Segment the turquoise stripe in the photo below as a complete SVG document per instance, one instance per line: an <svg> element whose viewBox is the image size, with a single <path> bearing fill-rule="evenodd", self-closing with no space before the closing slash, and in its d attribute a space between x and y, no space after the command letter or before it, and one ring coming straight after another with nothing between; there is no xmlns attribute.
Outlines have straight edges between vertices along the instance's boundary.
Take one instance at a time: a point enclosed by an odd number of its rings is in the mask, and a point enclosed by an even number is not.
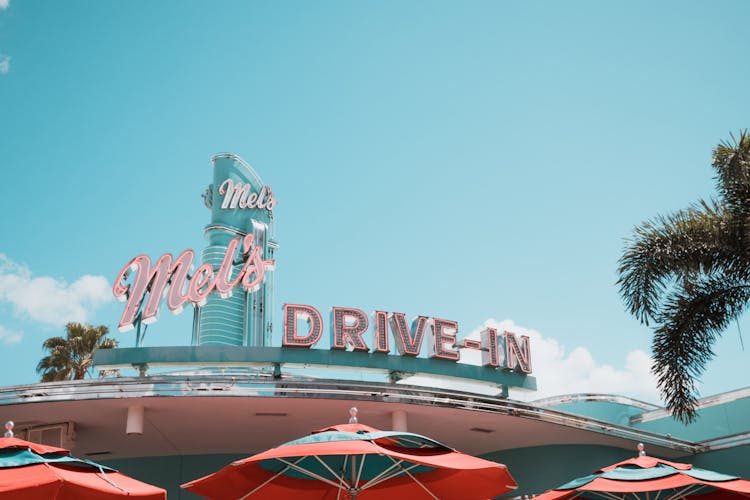
<svg viewBox="0 0 750 500"><path fill-rule="evenodd" d="M39 464L44 463L57 463L89 469L102 469L107 472L117 472L113 469L100 465L88 460L80 459L63 454L51 454L39 455L28 449L5 449L0 451L0 468L8 468Z"/></svg>
<svg viewBox="0 0 750 500"><path fill-rule="evenodd" d="M663 464L659 464L651 468L644 468L629 466L619 467L612 470L575 479L555 489L558 490L566 490L575 489L585 485L597 478L603 478L612 480L627 481L640 481L656 479L669 476L676 474L683 474L702 481L719 482L737 479L737 477L702 469L694 468L687 470L679 470Z"/></svg>
<svg viewBox="0 0 750 500"><path fill-rule="evenodd" d="M450 448L438 442L417 434L402 432L386 431L357 433L334 431L327 431L303 437L286 443L282 446L327 442L348 441L355 441L359 440L372 441L387 438L396 441L396 445L405 448L438 448L450 450Z"/></svg>

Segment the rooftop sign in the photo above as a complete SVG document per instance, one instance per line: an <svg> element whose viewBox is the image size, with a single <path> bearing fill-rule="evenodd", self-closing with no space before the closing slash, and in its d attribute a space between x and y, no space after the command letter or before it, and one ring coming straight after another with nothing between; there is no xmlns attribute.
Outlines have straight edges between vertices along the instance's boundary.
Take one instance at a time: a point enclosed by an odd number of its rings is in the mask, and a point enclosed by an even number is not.
<svg viewBox="0 0 750 500"><path fill-rule="evenodd" d="M196 253L189 249L175 256L167 252L154 261L145 253L134 257L119 271L113 287L113 295L125 305L117 328L123 332L136 328L136 347L125 358L142 365L163 362L169 364L194 362L208 366L229 362L256 364L266 355L276 371L281 364L324 364L328 366L363 367L394 372L409 371L492 383L496 385L535 388L532 372L529 338L486 327L478 339L459 339L459 322L420 314L410 321L400 312L376 311L370 314L353 307L332 307L329 319L329 349L317 349L324 332L323 315L313 306L301 304L284 304L280 349L273 335L273 276L276 246L273 211L277 202L272 191L246 162L231 154L220 154L212 158L214 179L203 196L205 205L211 212L211 219L203 231L208 243L202 253L200 264L195 263ZM180 313L187 302L195 307L192 346L188 348L142 349L143 326L155 322L163 302L173 314ZM477 350L481 355L481 365L460 364L462 353Z"/></svg>
<svg viewBox="0 0 750 500"><path fill-rule="evenodd" d="M229 241L220 267L215 271L210 263L201 264L191 275L188 275L193 264L194 250L184 250L175 260L169 252L161 256L152 267L150 258L146 255L139 255L126 264L117 276L113 289L113 294L119 301L127 302L118 325L118 330L123 332L133 329L138 313L142 308L140 319L145 325L156 321L163 296L169 310L175 314L182 312L184 303L189 302L196 306L205 306L208 295L215 291L223 298L231 297L234 287L240 287L249 292L255 292L264 281L266 270L273 270L274 260L262 260L259 248L254 243L254 235L248 234L244 238L236 237ZM233 275L236 254L242 255L241 269ZM130 284L124 283L133 272L135 275ZM241 240L242 248L238 252Z"/></svg>
<svg viewBox="0 0 750 500"><path fill-rule="evenodd" d="M462 358L459 348L481 351L482 366L512 370L525 374L532 374L531 352L528 336L517 337L513 332L498 332L491 327L481 331L480 340L467 339L457 340L458 322L419 315L408 325L405 314L376 311L372 314L371 348L365 338L371 321L369 316L358 308L332 307L330 317L330 349L334 350L388 354L390 350L389 337L392 337L399 355L415 357L421 355L423 344L427 344L428 358L457 362ZM282 341L282 347L312 348L321 340L324 327L322 314L314 306L297 304L285 304L284 309L284 329ZM300 322L304 325L300 332Z"/></svg>
<svg viewBox="0 0 750 500"><path fill-rule="evenodd" d="M258 193L252 192L252 186L248 183L236 182L231 179L227 179L218 187L218 193L223 196L221 205L221 209L233 209L237 208L246 209L265 209L271 211L275 207L276 203L270 186L263 186Z"/></svg>

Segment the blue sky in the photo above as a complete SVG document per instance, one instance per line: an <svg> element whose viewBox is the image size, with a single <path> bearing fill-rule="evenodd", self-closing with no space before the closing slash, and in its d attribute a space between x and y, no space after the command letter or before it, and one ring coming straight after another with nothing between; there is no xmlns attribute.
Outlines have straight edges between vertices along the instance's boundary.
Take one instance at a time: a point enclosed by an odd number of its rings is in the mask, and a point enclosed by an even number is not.
<svg viewBox="0 0 750 500"><path fill-rule="evenodd" d="M199 196L211 180L209 157L219 151L233 151L251 163L277 196L277 315L284 302L404 312L458 320L463 337L491 319L535 334L535 369L543 392L611 391L654 400L647 369L650 331L626 314L615 288L617 260L634 224L714 194L710 152L719 141L750 125L748 2L425 1L335 2L109 2L0 0L0 209L2 224L0 272L0 385L34 382L43 339L63 332L64 322L75 319L115 327L121 311L108 289L123 264L138 253L159 254L203 247L202 229L210 217ZM750 384L738 331L731 328L721 340L701 386L704 396ZM190 314L163 316L148 332L147 345L178 345L190 342ZM132 333L114 334L124 347L134 344Z"/></svg>

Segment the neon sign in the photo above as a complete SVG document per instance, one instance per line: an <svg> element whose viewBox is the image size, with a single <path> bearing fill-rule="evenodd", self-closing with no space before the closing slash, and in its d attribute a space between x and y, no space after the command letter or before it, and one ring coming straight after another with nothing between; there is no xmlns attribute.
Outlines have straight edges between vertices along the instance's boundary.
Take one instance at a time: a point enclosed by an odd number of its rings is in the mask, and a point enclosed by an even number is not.
<svg viewBox="0 0 750 500"><path fill-rule="evenodd" d="M223 209L233 209L237 208L248 209L264 209L272 211L277 202L274 197L270 186L263 186L258 193L253 192L250 183L235 182L231 179L227 179L219 185L218 194L223 196L221 207Z"/></svg>
<svg viewBox="0 0 750 500"><path fill-rule="evenodd" d="M122 332L137 328L134 358L148 364L148 353L160 348L142 348L144 326L156 321L163 302L174 315L180 313L187 302L196 307L191 348L176 351L169 347L170 356L159 353L154 359L183 363L189 360L205 363L273 363L275 374L282 364L299 365L315 364L336 367L354 367L408 373L424 373L456 378L466 378L499 385L535 388L532 370L529 338L486 328L477 339L459 339L459 322L421 315L410 321L404 313L379 311L369 314L357 308L333 307L325 321L323 315L311 305L287 304L283 307L283 334L280 347L274 347L273 294L274 254L278 246L274 236L273 211L277 202L270 186L266 186L252 168L238 156L227 153L213 156L213 181L202 197L212 219L204 232L208 245L203 253L203 263L194 263L195 251L188 249L175 256L167 252L154 261L144 254L136 256L121 269L113 286L113 295L125 304L117 328ZM481 366L459 363L469 350L481 353ZM330 351L312 349L322 338L326 325L330 328ZM238 290L237 298L229 299Z"/></svg>
<svg viewBox="0 0 750 500"><path fill-rule="evenodd" d="M249 292L257 290L264 282L266 270L273 270L275 260L264 260L261 253L262 249L256 245L254 235L248 234L243 237L237 237L230 240L226 248L222 263L216 271L210 263L201 264L190 276L190 270L193 264L194 251L189 249L184 251L175 258L169 252L163 255L152 265L151 260L146 254L138 255L123 267L116 279L113 288L113 294L120 302L127 302L118 325L118 330L124 332L133 329L140 310L140 320L145 324L154 323L163 297L169 310L175 314L182 312L184 303L188 302L199 306L204 305L209 294L215 291L223 298L230 297L234 288L240 286ZM233 268L241 263L242 267L236 275L232 276ZM130 284L125 284L131 273L136 273ZM239 262L235 262L236 256L240 257Z"/></svg>
<svg viewBox="0 0 750 500"><path fill-rule="evenodd" d="M350 350L354 352L369 352L386 354L390 351L388 334L389 328L398 353L403 356L416 356L420 354L423 343L427 343L428 357L455 362L460 361L460 348L482 351L482 366L512 370L526 374L532 373L530 344L528 336L517 337L514 333L505 331L499 334L494 328L487 328L480 333L480 340L467 339L457 341L458 322L418 315L408 326L405 314L380 311L373 312L374 326L372 333L372 351L364 338L370 323L369 317L361 309L333 307L331 311L330 345L332 350ZM322 337L324 325L322 314L314 306L299 304L285 304L282 347L312 348ZM306 331L300 331L299 323L306 324Z"/></svg>

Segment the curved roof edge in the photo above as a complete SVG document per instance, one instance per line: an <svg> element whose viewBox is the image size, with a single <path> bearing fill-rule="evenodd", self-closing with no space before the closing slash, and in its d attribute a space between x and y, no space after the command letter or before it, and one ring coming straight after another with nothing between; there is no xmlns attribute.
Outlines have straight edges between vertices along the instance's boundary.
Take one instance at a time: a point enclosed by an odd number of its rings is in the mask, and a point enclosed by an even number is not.
<svg viewBox="0 0 750 500"><path fill-rule="evenodd" d="M743 399L750 397L750 387L743 388L714 395L701 398L697 400L697 410L699 411L722 405L731 404ZM657 408L641 416L642 417L634 421L634 423L642 423L669 417L672 415L666 408Z"/></svg>
<svg viewBox="0 0 750 500"><path fill-rule="evenodd" d="M217 396L263 398L289 398L338 399L401 403L422 406L450 408L503 415L564 426L606 436L651 444L673 452L688 454L699 453L703 449L695 443L665 435L554 409L541 408L532 404L498 397L484 396L456 391L386 383L345 381L320 379L306 380L285 377L278 379L269 374L237 374L231 375L209 374L189 375L156 375L145 377L122 377L33 384L0 388L0 408L10 405L128 398Z"/></svg>
<svg viewBox="0 0 750 500"><path fill-rule="evenodd" d="M542 407L552 407L565 404L596 402L610 403L628 406L649 412L654 411L663 410L663 407L640 400L625 396L609 394L593 393L580 393L576 394L566 394L533 400L529 403Z"/></svg>

